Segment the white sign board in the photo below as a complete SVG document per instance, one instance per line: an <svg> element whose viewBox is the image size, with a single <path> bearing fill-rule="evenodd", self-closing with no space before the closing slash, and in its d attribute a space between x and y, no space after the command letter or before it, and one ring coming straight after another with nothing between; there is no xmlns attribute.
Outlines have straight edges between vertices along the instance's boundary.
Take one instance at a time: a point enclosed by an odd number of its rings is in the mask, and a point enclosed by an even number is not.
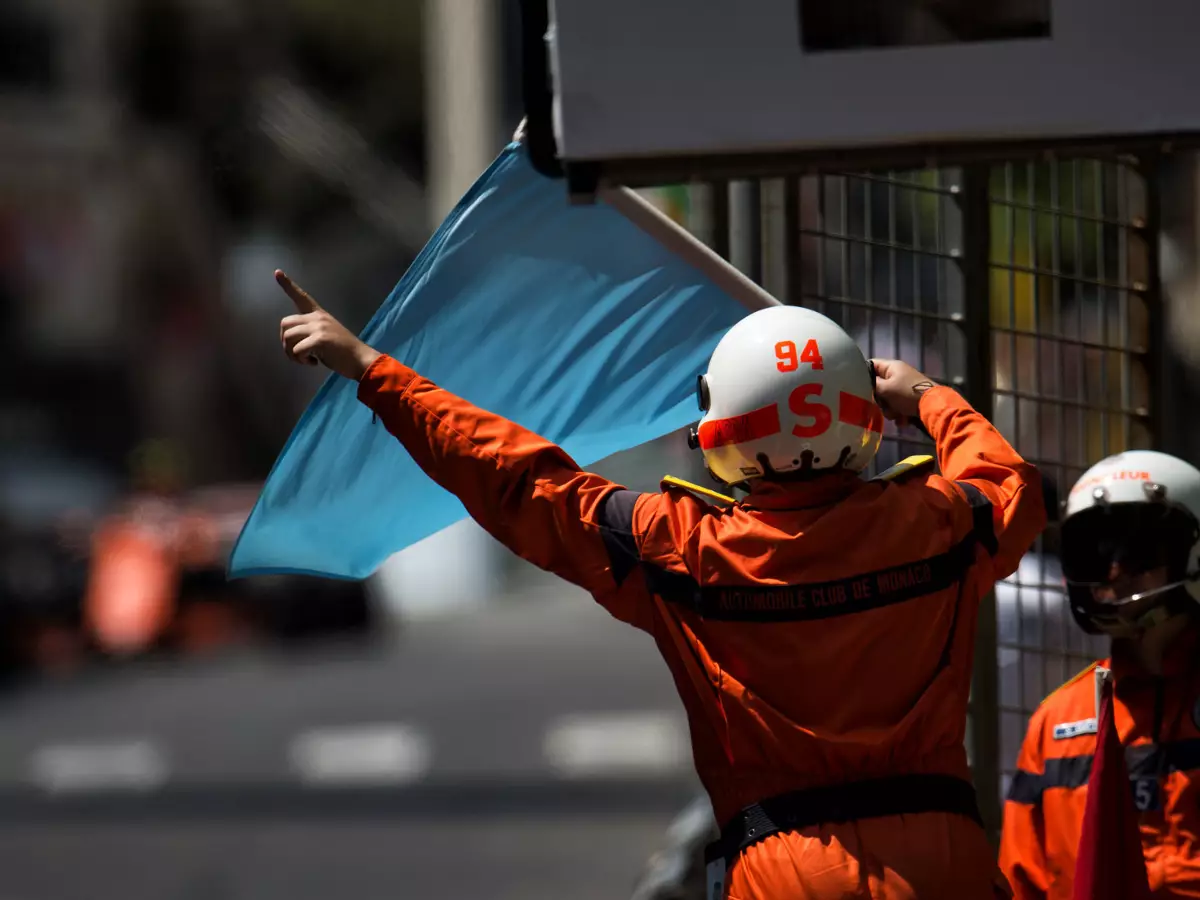
<svg viewBox="0 0 1200 900"><path fill-rule="evenodd" d="M948 147L1021 141L1119 139L1200 132L1200 0L733 0L549 0L550 29L547 35L557 151L566 162L706 157L912 146Z"/></svg>

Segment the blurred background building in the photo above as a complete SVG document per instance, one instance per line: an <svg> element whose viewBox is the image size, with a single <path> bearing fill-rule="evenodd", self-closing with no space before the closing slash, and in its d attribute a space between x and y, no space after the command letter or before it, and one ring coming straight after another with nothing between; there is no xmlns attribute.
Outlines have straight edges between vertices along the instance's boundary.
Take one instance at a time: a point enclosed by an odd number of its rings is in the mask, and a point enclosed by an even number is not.
<svg viewBox="0 0 1200 900"><path fill-rule="evenodd" d="M488 897L625 897L695 790L678 701L649 640L612 621L580 594L518 562L466 522L391 560L366 586L289 577L225 582L224 560L268 470L322 376L283 363L275 336L282 305L270 271L283 266L354 329L365 324L453 203L494 157L520 119L519 14L514 0L4 0L0 9L0 381L0 812L0 860L8 893L31 900L122 895L147 898ZM1047 162L662 187L649 196L775 294L839 318L873 356L902 356L963 390L1062 490L1095 459L1125 447L1153 446L1197 456L1200 433L1188 416L1200 360L1196 313L1197 183L1192 156ZM1052 530L998 596L982 635L972 739L991 749L976 769L999 794L1030 709L1101 647L1076 633L1061 598ZM704 478L679 434L602 463L601 471L635 488L653 488L664 473ZM890 433L883 464L922 447L919 435ZM703 833L703 813L689 806L672 835ZM656 855L655 873L679 861Z"/></svg>

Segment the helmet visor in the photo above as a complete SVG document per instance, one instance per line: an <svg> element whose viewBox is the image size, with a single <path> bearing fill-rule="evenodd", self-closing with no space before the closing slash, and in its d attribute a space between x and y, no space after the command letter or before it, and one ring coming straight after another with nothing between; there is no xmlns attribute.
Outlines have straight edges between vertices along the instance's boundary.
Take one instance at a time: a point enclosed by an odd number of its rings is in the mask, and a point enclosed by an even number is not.
<svg viewBox="0 0 1200 900"><path fill-rule="evenodd" d="M1067 581L1080 585L1105 585L1120 577L1132 577L1166 566L1168 579L1178 579L1184 577L1189 552L1197 537L1195 520L1183 510L1160 503L1125 503L1099 506L1084 510L1068 518L1062 525L1062 568Z"/></svg>

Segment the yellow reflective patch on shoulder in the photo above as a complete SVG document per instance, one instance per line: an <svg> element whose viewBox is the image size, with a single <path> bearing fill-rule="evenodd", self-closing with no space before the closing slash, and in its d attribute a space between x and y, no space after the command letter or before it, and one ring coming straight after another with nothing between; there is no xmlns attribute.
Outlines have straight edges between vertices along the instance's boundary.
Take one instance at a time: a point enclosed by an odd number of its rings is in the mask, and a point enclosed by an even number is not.
<svg viewBox="0 0 1200 900"><path fill-rule="evenodd" d="M870 479L872 481L893 481L918 469L931 465L934 461L934 457L930 455L914 455L908 457Z"/></svg>
<svg viewBox="0 0 1200 900"><path fill-rule="evenodd" d="M686 489L692 492L721 503L730 504L734 504L737 502L735 498L722 494L718 492L692 483L671 475L667 475L662 478L662 483Z"/></svg>
<svg viewBox="0 0 1200 900"><path fill-rule="evenodd" d="M1101 663L1101 661L1097 661L1090 664L1085 668L1069 679L1061 685L1049 692L1046 699L1075 684L1086 677L1092 676L1095 670Z"/></svg>
<svg viewBox="0 0 1200 900"><path fill-rule="evenodd" d="M1050 691L1040 704L1038 708L1047 708L1073 688L1077 689L1081 682L1094 679L1094 673L1103 660L1092 663L1062 684ZM1052 736L1056 741L1083 734L1093 734L1096 716L1069 722L1052 722L1047 719L1047 724L1052 728ZM1093 685L1088 685L1089 696L1095 691ZM1088 706L1094 708L1094 702L1089 702ZM1070 703L1069 696L1066 701Z"/></svg>

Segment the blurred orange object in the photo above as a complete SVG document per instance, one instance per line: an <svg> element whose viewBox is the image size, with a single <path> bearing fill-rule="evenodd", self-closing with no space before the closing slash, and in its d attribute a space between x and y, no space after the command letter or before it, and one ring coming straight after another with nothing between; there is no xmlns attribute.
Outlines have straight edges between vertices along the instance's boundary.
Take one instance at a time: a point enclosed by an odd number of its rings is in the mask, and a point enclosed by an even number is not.
<svg viewBox="0 0 1200 900"><path fill-rule="evenodd" d="M104 651L120 655L134 654L147 650L167 628L173 615L181 574L171 521L159 521L159 529L135 510L132 515L115 516L102 524L93 538L92 567L83 609L85 627Z"/></svg>

